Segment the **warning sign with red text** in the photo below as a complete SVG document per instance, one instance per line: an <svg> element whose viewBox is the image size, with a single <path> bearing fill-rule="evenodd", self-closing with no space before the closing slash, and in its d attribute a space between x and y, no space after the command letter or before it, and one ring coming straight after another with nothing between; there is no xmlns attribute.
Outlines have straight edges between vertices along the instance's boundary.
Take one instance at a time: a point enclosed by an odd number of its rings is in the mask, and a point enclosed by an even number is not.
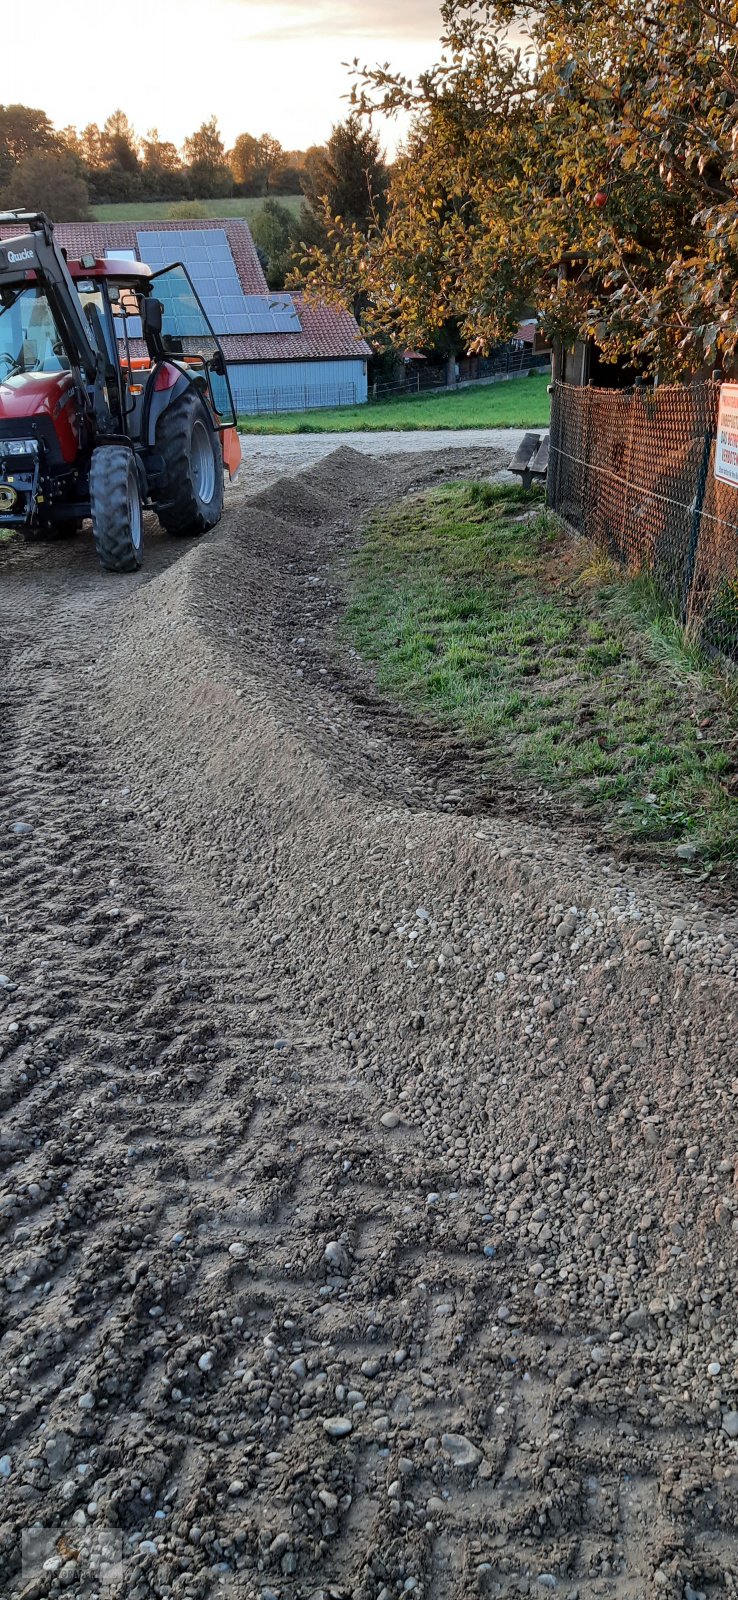
<svg viewBox="0 0 738 1600"><path fill-rule="evenodd" d="M721 387L715 459L715 476L719 481L738 488L738 383L726 383Z"/></svg>

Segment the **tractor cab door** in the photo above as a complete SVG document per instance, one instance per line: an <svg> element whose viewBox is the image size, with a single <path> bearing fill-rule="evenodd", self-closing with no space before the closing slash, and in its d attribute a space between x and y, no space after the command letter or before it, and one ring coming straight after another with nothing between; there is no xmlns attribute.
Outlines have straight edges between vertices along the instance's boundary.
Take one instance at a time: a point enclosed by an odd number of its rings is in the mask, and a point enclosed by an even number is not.
<svg viewBox="0 0 738 1600"><path fill-rule="evenodd" d="M212 411L221 430L235 427L236 416L225 358L220 344L184 265L176 264L151 274L156 296L163 306L162 329L162 343L167 356L184 363L198 375L196 381L205 384Z"/></svg>

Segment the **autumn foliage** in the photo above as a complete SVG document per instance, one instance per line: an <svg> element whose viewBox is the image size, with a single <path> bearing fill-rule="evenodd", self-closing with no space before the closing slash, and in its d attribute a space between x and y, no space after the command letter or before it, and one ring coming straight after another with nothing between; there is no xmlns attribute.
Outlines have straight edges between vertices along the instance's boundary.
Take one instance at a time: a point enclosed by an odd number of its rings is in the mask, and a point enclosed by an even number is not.
<svg viewBox="0 0 738 1600"><path fill-rule="evenodd" d="M738 0L542 0L533 8L503 0L446 0L439 61L414 83L383 69L355 69L353 103L360 114L412 112L411 132L392 172L386 221L377 217L364 227L333 216L328 246L314 248L305 262L311 283L324 294L363 305L366 331L395 343L430 343L452 323L467 349L481 352L512 334L521 313L535 307L551 335L595 334L608 356L625 355L643 368L676 378L715 361L729 363L738 345Z"/></svg>

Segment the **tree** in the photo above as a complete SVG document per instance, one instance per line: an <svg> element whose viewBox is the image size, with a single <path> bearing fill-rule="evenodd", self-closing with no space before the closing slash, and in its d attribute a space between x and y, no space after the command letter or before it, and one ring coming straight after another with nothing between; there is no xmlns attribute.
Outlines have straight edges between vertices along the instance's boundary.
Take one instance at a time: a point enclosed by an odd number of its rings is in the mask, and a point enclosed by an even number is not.
<svg viewBox="0 0 738 1600"><path fill-rule="evenodd" d="M18 162L0 197L0 202L3 207L44 211L53 221L64 222L83 221L89 218L89 191L72 158L39 151L27 155Z"/></svg>
<svg viewBox="0 0 738 1600"><path fill-rule="evenodd" d="M366 296L365 319L398 339L423 340L456 317L467 348L483 351L510 334L523 307L534 303L548 332L564 339L594 333L609 358L622 355L666 376L689 374L704 361L729 360L738 348L738 10L737 0L544 0L522 8L507 0L445 0L441 60L413 83L387 69L359 72L354 90L355 114L411 112L413 129L392 173L385 226L361 227L346 217L306 263L312 283L335 296ZM525 25L530 48L511 46L508 26L514 18Z"/></svg>
<svg viewBox="0 0 738 1600"><path fill-rule="evenodd" d="M81 158L88 169L94 170L102 167L104 163L103 138L99 126L95 123L89 123L82 131L78 138L78 147Z"/></svg>
<svg viewBox="0 0 738 1600"><path fill-rule="evenodd" d="M298 233L292 213L277 201L268 197L251 219L250 230L258 250L262 253L266 262L265 270L269 287L273 289L282 289L291 264Z"/></svg>
<svg viewBox="0 0 738 1600"><path fill-rule="evenodd" d="M253 193L260 178L260 151L259 140L251 134L242 133L236 139L228 158L229 164L235 182L245 193Z"/></svg>
<svg viewBox="0 0 738 1600"><path fill-rule="evenodd" d="M0 182L9 176L13 168L28 155L37 152L47 152L57 147L57 138L50 120L44 111L18 104L0 106Z"/></svg>
<svg viewBox="0 0 738 1600"><path fill-rule="evenodd" d="M250 134L245 133L238 136L229 157L230 166L235 182L248 194L267 194L280 183L285 166L285 159L281 144L268 133L257 138Z"/></svg>
<svg viewBox="0 0 738 1600"><path fill-rule="evenodd" d="M259 140L259 156L263 187L263 192L268 194L277 184L284 166L284 154L280 141L268 134L263 134Z"/></svg>
<svg viewBox="0 0 738 1600"><path fill-rule="evenodd" d="M232 177L226 161L224 145L220 134L216 117L212 116L208 121L202 123L199 129L185 140L183 151L184 160L190 170L191 185L197 195L205 198L228 193L232 187Z"/></svg>
<svg viewBox="0 0 738 1600"><path fill-rule="evenodd" d="M177 147L173 143L159 139L158 129L150 129L141 143L141 173L143 185L147 193L161 199L167 198L172 199L186 192L187 179Z"/></svg>
<svg viewBox="0 0 738 1600"><path fill-rule="evenodd" d="M139 173L138 140L128 118L122 110L118 109L107 118L101 134L101 154L104 165L112 167L116 166L129 173Z"/></svg>
<svg viewBox="0 0 738 1600"><path fill-rule="evenodd" d="M317 215L324 203L330 215L365 229L385 215L388 180L388 171L378 139L355 113L343 123L335 124L326 147L314 147L307 152L303 183L303 193Z"/></svg>
<svg viewBox="0 0 738 1600"><path fill-rule="evenodd" d="M175 144L160 139L157 128L149 129L146 136L141 142L141 150L142 164L148 172L158 175L160 174L169 176L181 173L182 165L180 156Z"/></svg>

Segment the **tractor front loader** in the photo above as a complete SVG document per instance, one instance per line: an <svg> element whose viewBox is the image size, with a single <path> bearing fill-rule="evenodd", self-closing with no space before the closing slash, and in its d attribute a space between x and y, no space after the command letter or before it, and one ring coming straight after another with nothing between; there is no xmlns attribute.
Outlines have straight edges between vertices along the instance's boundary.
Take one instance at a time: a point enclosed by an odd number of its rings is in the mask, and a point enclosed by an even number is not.
<svg viewBox="0 0 738 1600"><path fill-rule="evenodd" d="M143 560L143 512L154 510L166 531L177 536L195 536L215 527L223 512L224 462L233 478L241 460L233 403L223 353L184 266L178 263L155 273L137 261L84 257L70 262L55 242L52 222L40 212L0 212L0 224L14 224L25 231L0 241L0 525L43 536L73 534L88 517L102 567L115 572L133 572Z"/></svg>

